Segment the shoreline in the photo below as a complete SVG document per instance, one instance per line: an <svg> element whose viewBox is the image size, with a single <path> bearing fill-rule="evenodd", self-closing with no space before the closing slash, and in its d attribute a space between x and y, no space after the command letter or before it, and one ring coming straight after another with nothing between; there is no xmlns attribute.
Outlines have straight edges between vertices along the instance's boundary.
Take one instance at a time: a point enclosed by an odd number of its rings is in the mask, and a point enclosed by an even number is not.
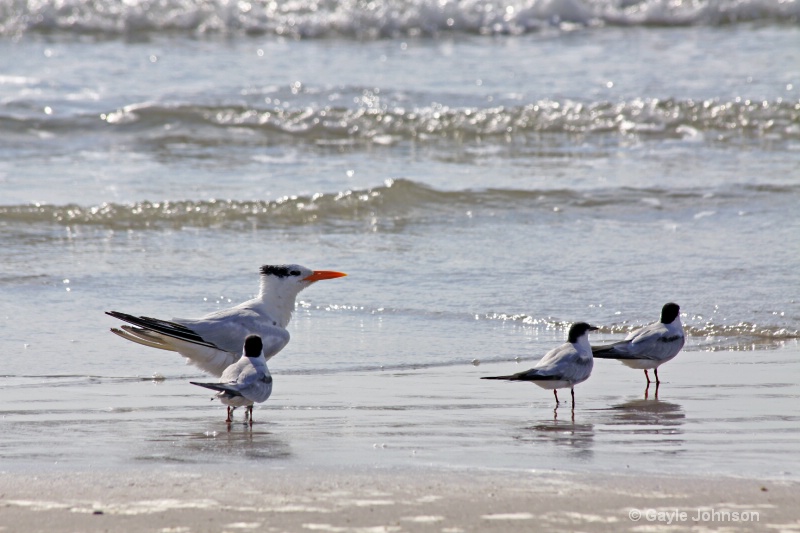
<svg viewBox="0 0 800 533"><path fill-rule="evenodd" d="M181 533L209 531L310 531L361 532L442 531L453 533L472 531L590 530L604 532L668 528L679 531L700 527L725 527L727 531L788 530L800 529L800 511L795 504L800 482L723 477L652 476L551 471L508 471L426 468L329 468L309 467L246 469L193 468L181 466L132 471L68 471L0 474L0 531L54 532L81 531L155 531Z"/></svg>

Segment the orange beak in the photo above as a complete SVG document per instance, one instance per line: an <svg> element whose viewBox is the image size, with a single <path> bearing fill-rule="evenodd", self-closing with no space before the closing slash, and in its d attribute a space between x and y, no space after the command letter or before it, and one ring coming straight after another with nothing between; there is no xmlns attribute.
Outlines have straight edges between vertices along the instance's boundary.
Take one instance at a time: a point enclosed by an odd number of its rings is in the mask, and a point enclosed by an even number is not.
<svg viewBox="0 0 800 533"><path fill-rule="evenodd" d="M303 279L303 281L312 282L320 281L321 280L332 279L346 276L347 274L341 272L333 271L317 270L310 275Z"/></svg>

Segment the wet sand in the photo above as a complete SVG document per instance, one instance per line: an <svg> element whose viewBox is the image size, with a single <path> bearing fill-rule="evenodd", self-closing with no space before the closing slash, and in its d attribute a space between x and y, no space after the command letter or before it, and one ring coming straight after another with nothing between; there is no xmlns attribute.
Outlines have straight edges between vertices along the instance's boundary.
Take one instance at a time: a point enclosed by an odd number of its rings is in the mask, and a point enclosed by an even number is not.
<svg viewBox="0 0 800 533"><path fill-rule="evenodd" d="M727 531L797 531L800 526L797 483L721 477L712 478L583 474L559 472L525 472L430 469L279 469L256 472L240 469L222 471L167 468L133 472L52 472L34 475L11 473L0 474L0 514L3 531L50 532L149 531L180 533L215 531L278 531L381 532L432 531L452 533L474 531L690 531L723 529Z"/></svg>

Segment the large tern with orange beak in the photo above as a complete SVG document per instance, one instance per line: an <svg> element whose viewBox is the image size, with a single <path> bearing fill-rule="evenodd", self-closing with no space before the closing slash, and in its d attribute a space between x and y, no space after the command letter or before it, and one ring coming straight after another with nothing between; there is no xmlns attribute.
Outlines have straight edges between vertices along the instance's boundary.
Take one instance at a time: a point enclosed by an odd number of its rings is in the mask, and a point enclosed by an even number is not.
<svg viewBox="0 0 800 533"><path fill-rule="evenodd" d="M187 319L175 318L169 321L111 311L106 314L132 324L110 329L118 336L145 346L176 352L186 358L188 362L215 376L221 376L226 369L242 357L242 347L246 337L252 334L258 335L262 340L264 357L268 360L283 349L290 339L290 334L286 329L295 306L295 300L298 293L316 281L337 278L347 275L340 272L310 269L299 265L265 265L260 268L261 278L259 296L234 307L214 312L197 319Z"/></svg>

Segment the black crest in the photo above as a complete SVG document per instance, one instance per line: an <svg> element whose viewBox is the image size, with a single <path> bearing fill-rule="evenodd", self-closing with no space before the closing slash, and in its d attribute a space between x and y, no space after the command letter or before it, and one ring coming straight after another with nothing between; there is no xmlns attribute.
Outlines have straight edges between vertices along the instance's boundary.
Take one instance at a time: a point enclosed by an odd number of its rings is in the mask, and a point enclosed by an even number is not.
<svg viewBox="0 0 800 533"><path fill-rule="evenodd" d="M291 276L298 276L302 273L294 267L286 265L263 265L260 269L260 273L265 276L274 276L279 278L283 278Z"/></svg>

